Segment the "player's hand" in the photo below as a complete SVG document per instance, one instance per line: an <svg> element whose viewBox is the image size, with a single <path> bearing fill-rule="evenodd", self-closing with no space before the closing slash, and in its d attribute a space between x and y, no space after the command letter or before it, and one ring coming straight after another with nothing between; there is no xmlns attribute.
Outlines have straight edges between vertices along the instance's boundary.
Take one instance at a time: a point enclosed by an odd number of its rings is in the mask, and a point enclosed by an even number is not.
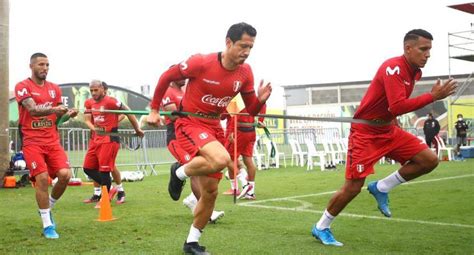
<svg viewBox="0 0 474 255"><path fill-rule="evenodd" d="M52 109L55 114L59 114L61 115L66 113L67 111L68 113L68 108L63 105L59 105L52 108Z"/></svg>
<svg viewBox="0 0 474 255"><path fill-rule="evenodd" d="M269 97L271 94L272 90L271 83L266 83L264 86L264 80L262 79L258 88L258 94L257 96L259 101L262 103L266 102Z"/></svg>
<svg viewBox="0 0 474 255"><path fill-rule="evenodd" d="M257 124L258 129L259 128L261 128L265 127L265 124L264 123L259 121Z"/></svg>
<svg viewBox="0 0 474 255"><path fill-rule="evenodd" d="M66 114L70 116L70 118L73 118L77 116L78 112L78 110L73 108L74 109L69 109Z"/></svg>
<svg viewBox="0 0 474 255"><path fill-rule="evenodd" d="M231 143L235 142L234 141L234 133L230 133L230 135L228 137L228 141Z"/></svg>
<svg viewBox="0 0 474 255"><path fill-rule="evenodd" d="M159 126L160 124L160 115L158 111L153 109L152 109L150 113L147 117L147 123L150 125Z"/></svg>
<svg viewBox="0 0 474 255"><path fill-rule="evenodd" d="M457 85L457 81L451 78L442 84L440 79L438 79L436 83L432 88L431 93L433 97L434 101L440 100L452 95L456 92Z"/></svg>
<svg viewBox="0 0 474 255"><path fill-rule="evenodd" d="M140 137L141 138L145 137L144 136L144 131L139 128L140 129L135 130L136 135Z"/></svg>

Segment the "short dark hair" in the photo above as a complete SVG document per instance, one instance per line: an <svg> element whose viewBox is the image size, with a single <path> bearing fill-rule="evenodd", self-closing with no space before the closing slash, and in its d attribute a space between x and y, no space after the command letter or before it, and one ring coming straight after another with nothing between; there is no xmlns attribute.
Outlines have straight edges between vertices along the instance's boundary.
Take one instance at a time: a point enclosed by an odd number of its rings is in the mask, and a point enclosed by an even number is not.
<svg viewBox="0 0 474 255"><path fill-rule="evenodd" d="M226 38L228 38L233 42L235 42L241 39L243 34L245 33L252 37L256 37L257 32L255 28L252 26L244 22L243 22L232 25L228 30L227 33Z"/></svg>
<svg viewBox="0 0 474 255"><path fill-rule="evenodd" d="M461 117L462 119L463 115L462 114L459 114L458 113L457 118Z"/></svg>
<svg viewBox="0 0 474 255"><path fill-rule="evenodd" d="M405 34L404 41L405 42L411 40L416 40L420 37L427 38L425 39L433 40L433 36L427 31L422 29L414 29Z"/></svg>
<svg viewBox="0 0 474 255"><path fill-rule="evenodd" d="M428 113L428 116L433 117L433 114L432 113Z"/></svg>
<svg viewBox="0 0 474 255"><path fill-rule="evenodd" d="M44 53L36 52L38 53L34 53L30 58L30 63L32 63L32 61L39 57L47 58L47 57Z"/></svg>

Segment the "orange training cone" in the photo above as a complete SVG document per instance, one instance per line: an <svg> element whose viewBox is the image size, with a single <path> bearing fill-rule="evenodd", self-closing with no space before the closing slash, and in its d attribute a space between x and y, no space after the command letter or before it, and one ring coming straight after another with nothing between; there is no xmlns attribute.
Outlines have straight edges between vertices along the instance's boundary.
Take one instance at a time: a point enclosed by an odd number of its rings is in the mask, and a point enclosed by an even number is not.
<svg viewBox="0 0 474 255"><path fill-rule="evenodd" d="M106 185L102 186L102 194L99 204L100 202L100 206L99 217L97 220L98 221L111 221L116 219L117 218L113 218L112 213L111 205L110 203L108 191Z"/></svg>

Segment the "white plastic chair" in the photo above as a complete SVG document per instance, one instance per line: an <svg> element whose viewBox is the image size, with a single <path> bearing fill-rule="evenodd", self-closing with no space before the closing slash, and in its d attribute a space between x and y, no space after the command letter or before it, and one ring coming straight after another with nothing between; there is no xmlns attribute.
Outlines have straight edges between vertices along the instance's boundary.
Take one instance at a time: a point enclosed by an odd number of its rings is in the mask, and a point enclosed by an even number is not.
<svg viewBox="0 0 474 255"><path fill-rule="evenodd" d="M440 159L441 160L444 153L442 152L445 151L447 152L448 160L451 161L453 160L454 156L454 152L452 147L446 147L446 146L442 138L435 136L435 141L437 142L438 146L438 159Z"/></svg>
<svg viewBox="0 0 474 255"><path fill-rule="evenodd" d="M258 149L259 136L257 138L254 145L253 152L253 157L254 157L257 164L257 168L258 170L262 170L262 165L263 167L263 169L268 169L268 165L266 162L265 154L260 152Z"/></svg>
<svg viewBox="0 0 474 255"><path fill-rule="evenodd" d="M307 152L303 152L301 149L301 147L298 141L293 139L289 139L290 146L292 151L291 165L294 166L294 162L296 162L296 165L299 166L304 166L304 158L306 154L307 156Z"/></svg>
<svg viewBox="0 0 474 255"><path fill-rule="evenodd" d="M275 164L275 168L279 168L280 164L280 157L282 158L284 163L284 167L286 168L286 157L285 153L279 151L275 143L272 142L274 141L267 140L264 142L267 150L267 166L271 166L270 162L271 156L272 144L275 150L275 157L272 159Z"/></svg>
<svg viewBox="0 0 474 255"><path fill-rule="evenodd" d="M322 172L323 171L325 170L326 161L325 156L326 158L326 154L324 152L320 152L316 149L315 145L311 139L305 139L305 143L307 147L308 151L307 153L308 155L307 160L307 170L312 170L314 165L316 165L320 166ZM319 157L319 162L313 162L313 157Z"/></svg>
<svg viewBox="0 0 474 255"><path fill-rule="evenodd" d="M327 162L333 165L337 164L337 154L334 150L332 146L329 141L325 140L324 139L321 143L323 147L323 149L326 155Z"/></svg>

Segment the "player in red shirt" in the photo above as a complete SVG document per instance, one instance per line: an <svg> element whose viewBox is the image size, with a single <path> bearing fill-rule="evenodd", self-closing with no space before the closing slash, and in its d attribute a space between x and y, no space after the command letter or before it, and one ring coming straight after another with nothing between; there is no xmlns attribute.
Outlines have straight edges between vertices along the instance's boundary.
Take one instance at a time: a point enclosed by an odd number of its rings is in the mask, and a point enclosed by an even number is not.
<svg viewBox="0 0 474 255"><path fill-rule="evenodd" d="M113 195L117 194L116 204L121 204L125 203L125 191L122 183L121 174L115 165L111 173L113 180L116 184L116 186L112 188L109 194L109 197L112 201ZM101 192L101 187L99 183L93 181L94 191L93 195L89 198L82 201L85 203L96 203L100 201L102 190ZM108 85L102 81L102 85L104 88L104 96L108 94ZM94 136L93 138L94 133L92 131L89 143L89 147L92 147L94 142ZM118 114L118 124L126 117L125 114ZM93 119L91 119L92 125L93 123Z"/></svg>
<svg viewBox="0 0 474 255"><path fill-rule="evenodd" d="M165 122L167 129L167 147L170 152L180 164L185 164L191 159L190 155L184 150L176 140L175 127L175 122L178 117L176 116L165 116ZM186 80L177 81L171 82L162 100L161 107L165 111L172 112L177 111L184 94L183 88L186 84ZM191 177L191 188L192 192L182 201L184 205L191 209L191 211L194 215L194 210L200 197L200 192L199 183L197 177ZM210 221L215 223L218 219L224 216L224 211L213 211L210 218Z"/></svg>
<svg viewBox="0 0 474 255"><path fill-rule="evenodd" d="M226 35L226 51L204 55L199 54L192 56L186 61L172 67L162 74L157 84L151 105L152 110L147 120L151 125L159 122L159 105L170 82L188 78L189 80L181 105L181 111L200 115L200 117L189 116L177 119L175 125L177 142L193 158L181 167L178 163L172 165L168 190L173 200L178 200L180 196L184 182L190 176L198 176L201 192L201 196L195 210L194 220L187 239L183 247L185 252L194 254L204 252L204 248L198 244L200 236L212 213L218 193L218 184L222 176L221 170L231 164L231 159L224 146L224 133L220 123L220 115L225 109L233 97L240 93L250 114L256 115L271 93L271 85L261 82L258 91L258 98L255 94L253 76L250 66L244 63L250 53L255 41L256 31L253 27L245 23L239 23L231 26Z"/></svg>
<svg viewBox="0 0 474 255"><path fill-rule="evenodd" d="M234 128L235 118L237 118L237 158L242 155L243 162L247 169L247 172L239 162L239 173L237 176L242 184L242 191L238 193L238 199L243 198L250 200L255 200L255 183L256 167L253 161L253 150L256 140L255 117L251 116L239 115L236 116L228 115L226 131L226 141L225 146L233 162L234 159ZM228 172L231 185L231 189L223 194L227 195L231 195L234 193L234 189L238 190L238 187L234 187L235 184L233 179L234 173L234 167L232 163L228 168ZM263 127L264 117L258 117L257 127ZM266 104L261 109L259 113L263 115L266 111ZM245 107L239 113L248 113Z"/></svg>
<svg viewBox="0 0 474 255"><path fill-rule="evenodd" d="M318 222L313 226L312 235L326 245L343 246L340 242L336 241L330 229L330 224L349 202L359 194L367 176L374 173L374 165L381 157L386 156L403 164L401 168L385 178L368 184L368 190L375 198L378 204L378 209L387 217L392 217L388 205L388 192L396 186L430 172L438 165L438 158L424 143L420 143L418 138L402 130L396 123L397 116L419 109L435 101L443 99L455 92L457 82L451 79L441 85L440 80L432 87L432 91L413 98L409 98L414 88L415 82L421 78L421 70L427 62L430 55L433 37L429 32L421 29L416 29L408 32L404 38L404 55L389 59L382 64L371 83L354 116L355 119L372 120L386 125L380 126L352 123L351 128L346 169L346 179L344 185L330 200L327 208Z"/></svg>
<svg viewBox="0 0 474 255"><path fill-rule="evenodd" d="M112 113L108 113L100 112L100 110L130 110L130 108L114 98L105 95L104 90L106 85L97 79L90 82L90 90L92 98L85 100L85 123L92 131L90 146L85 157L83 167L84 171L89 177L102 186L105 185L110 191L111 183L110 173L115 169L115 161L120 145L120 140L119 136L100 135L100 132L114 133L118 132L118 119L119 115ZM127 114L128 118L139 137L143 137L144 133L140 128L136 117L132 114Z"/></svg>
<svg viewBox="0 0 474 255"><path fill-rule="evenodd" d="M74 118L77 114L77 110L69 110L62 105L61 96L61 90L57 85L46 80L49 69L49 62L47 56L42 53L34 53L30 59L30 68L32 71L31 77L18 83L15 87L16 101L17 99L19 110L19 128L22 141L22 148L25 160L30 173L30 179L35 182L36 199L43 224L43 235L49 239L60 238L56 231L56 226L51 213L51 209L64 192L71 176L70 166L65 152L60 143L56 122L64 113ZM53 179L57 177L59 179L52 189L50 196L48 193L48 175Z"/></svg>

